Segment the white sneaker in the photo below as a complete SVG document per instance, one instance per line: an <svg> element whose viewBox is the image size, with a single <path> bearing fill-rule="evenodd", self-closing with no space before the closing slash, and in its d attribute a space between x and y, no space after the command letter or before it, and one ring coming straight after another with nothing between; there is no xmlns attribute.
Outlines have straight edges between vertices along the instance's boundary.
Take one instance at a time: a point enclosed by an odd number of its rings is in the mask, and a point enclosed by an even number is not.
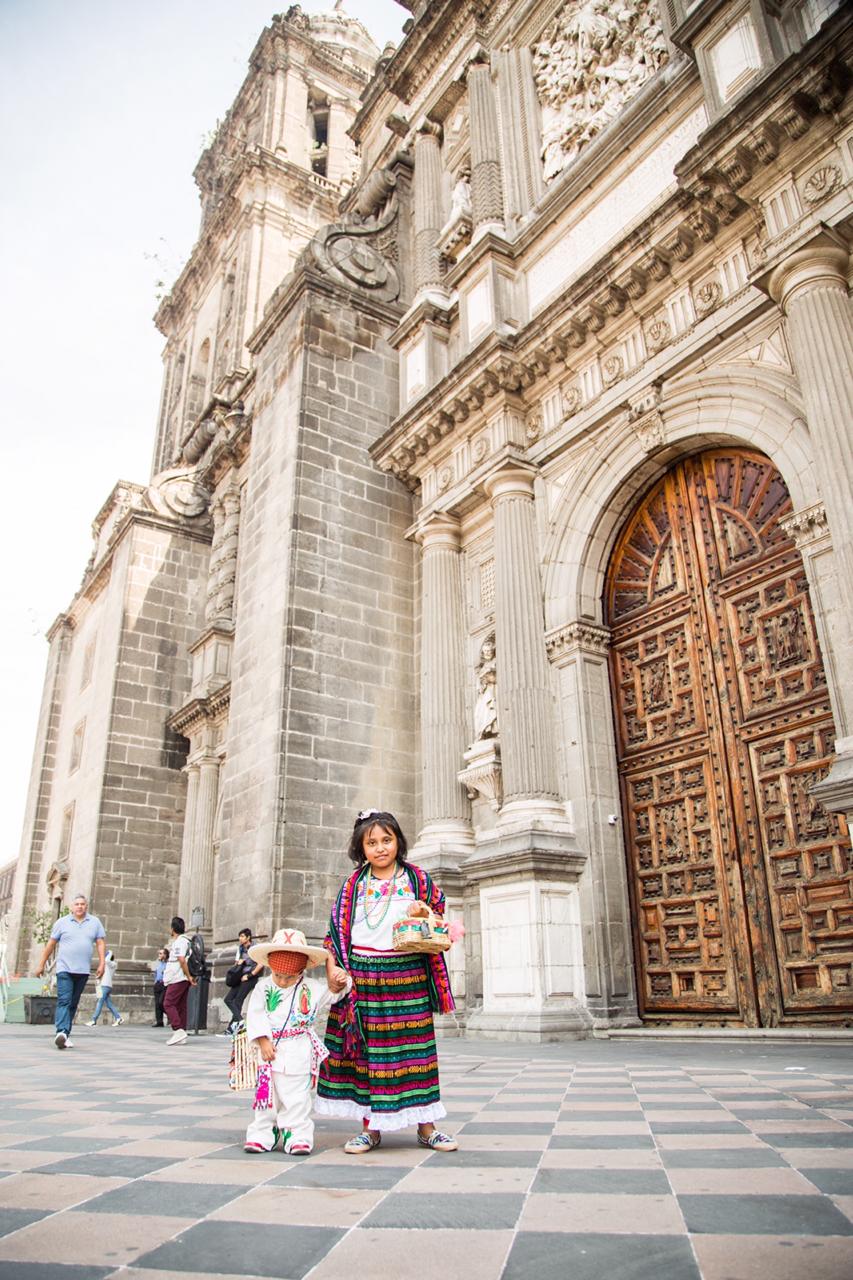
<svg viewBox="0 0 853 1280"><path fill-rule="evenodd" d="M94 1020L90 1020L85 1024L84 1025L92 1027L96 1026L97 1024Z"/></svg>
<svg viewBox="0 0 853 1280"><path fill-rule="evenodd" d="M69 1036L66 1040L65 1048L71 1049L75 1047Z"/></svg>
<svg viewBox="0 0 853 1280"><path fill-rule="evenodd" d="M166 1042L167 1045L176 1045L184 1043L188 1037L186 1030L180 1029L175 1031L172 1035Z"/></svg>
<svg viewBox="0 0 853 1280"><path fill-rule="evenodd" d="M65 1032L60 1031L55 1034L54 1042L58 1050L64 1050L66 1047L68 1038Z"/></svg>
<svg viewBox="0 0 853 1280"><path fill-rule="evenodd" d="M116 1019L115 1019L112 1025L117 1026L121 1025L124 1021L123 1017L120 1016Z"/></svg>

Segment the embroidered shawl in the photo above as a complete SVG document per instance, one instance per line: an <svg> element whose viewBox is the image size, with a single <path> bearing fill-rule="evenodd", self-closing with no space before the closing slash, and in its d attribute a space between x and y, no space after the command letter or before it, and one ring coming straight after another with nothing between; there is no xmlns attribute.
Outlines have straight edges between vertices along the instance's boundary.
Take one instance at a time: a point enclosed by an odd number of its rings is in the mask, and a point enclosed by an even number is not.
<svg viewBox="0 0 853 1280"><path fill-rule="evenodd" d="M359 882L369 873L368 863L351 874L343 884L331 912L329 929L323 944L334 956L338 965L350 972L351 935ZM357 991L354 984L347 996L336 1005L342 1034L344 1055L348 1057L355 1057L365 1038L358 1003ZM427 963L427 977L430 996L430 1007L434 1012L449 1013L455 1009L444 954L428 954L423 956ZM444 894L424 869L407 862L403 866L416 899L427 903L437 915L443 915L445 904Z"/></svg>

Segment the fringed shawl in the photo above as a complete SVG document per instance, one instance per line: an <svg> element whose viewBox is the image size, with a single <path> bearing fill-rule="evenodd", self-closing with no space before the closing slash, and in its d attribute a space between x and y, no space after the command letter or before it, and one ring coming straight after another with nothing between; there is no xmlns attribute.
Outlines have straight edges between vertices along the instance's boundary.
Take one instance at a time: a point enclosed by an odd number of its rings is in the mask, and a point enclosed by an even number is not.
<svg viewBox="0 0 853 1280"><path fill-rule="evenodd" d="M345 880L332 909L328 932L324 941L325 948L331 952L340 966L350 972L349 958L358 884L370 869L368 863ZM358 1004L358 994L354 984L347 996L335 1005L343 1037L344 1054L348 1057L356 1057L364 1036ZM455 1009L444 954L423 955L427 965L427 977L430 995L430 1006L433 1012L448 1013ZM426 903L439 915L444 915L445 896L425 870L408 862L402 864L416 898Z"/></svg>

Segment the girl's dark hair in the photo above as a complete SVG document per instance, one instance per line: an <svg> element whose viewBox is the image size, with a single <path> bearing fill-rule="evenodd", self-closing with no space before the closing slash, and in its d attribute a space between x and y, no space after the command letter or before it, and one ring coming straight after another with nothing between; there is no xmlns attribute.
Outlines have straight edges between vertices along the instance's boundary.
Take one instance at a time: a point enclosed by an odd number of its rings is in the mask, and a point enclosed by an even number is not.
<svg viewBox="0 0 853 1280"><path fill-rule="evenodd" d="M408 850L406 838L397 820L391 813L375 810L364 810L356 818L348 850L348 857L358 867L365 866L366 860L363 848L363 837L375 824L383 830L395 834L397 841L397 861L400 866L406 861Z"/></svg>

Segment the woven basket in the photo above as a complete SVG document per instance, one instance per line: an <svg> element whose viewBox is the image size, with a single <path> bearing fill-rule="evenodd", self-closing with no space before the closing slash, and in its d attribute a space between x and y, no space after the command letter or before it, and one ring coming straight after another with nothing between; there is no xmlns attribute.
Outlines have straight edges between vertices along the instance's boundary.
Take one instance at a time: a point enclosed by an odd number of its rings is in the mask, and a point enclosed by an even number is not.
<svg viewBox="0 0 853 1280"><path fill-rule="evenodd" d="M449 926L427 906L427 916L406 917L397 922L393 928L393 945L395 950L406 953L439 953L449 950L451 943L449 935Z"/></svg>

